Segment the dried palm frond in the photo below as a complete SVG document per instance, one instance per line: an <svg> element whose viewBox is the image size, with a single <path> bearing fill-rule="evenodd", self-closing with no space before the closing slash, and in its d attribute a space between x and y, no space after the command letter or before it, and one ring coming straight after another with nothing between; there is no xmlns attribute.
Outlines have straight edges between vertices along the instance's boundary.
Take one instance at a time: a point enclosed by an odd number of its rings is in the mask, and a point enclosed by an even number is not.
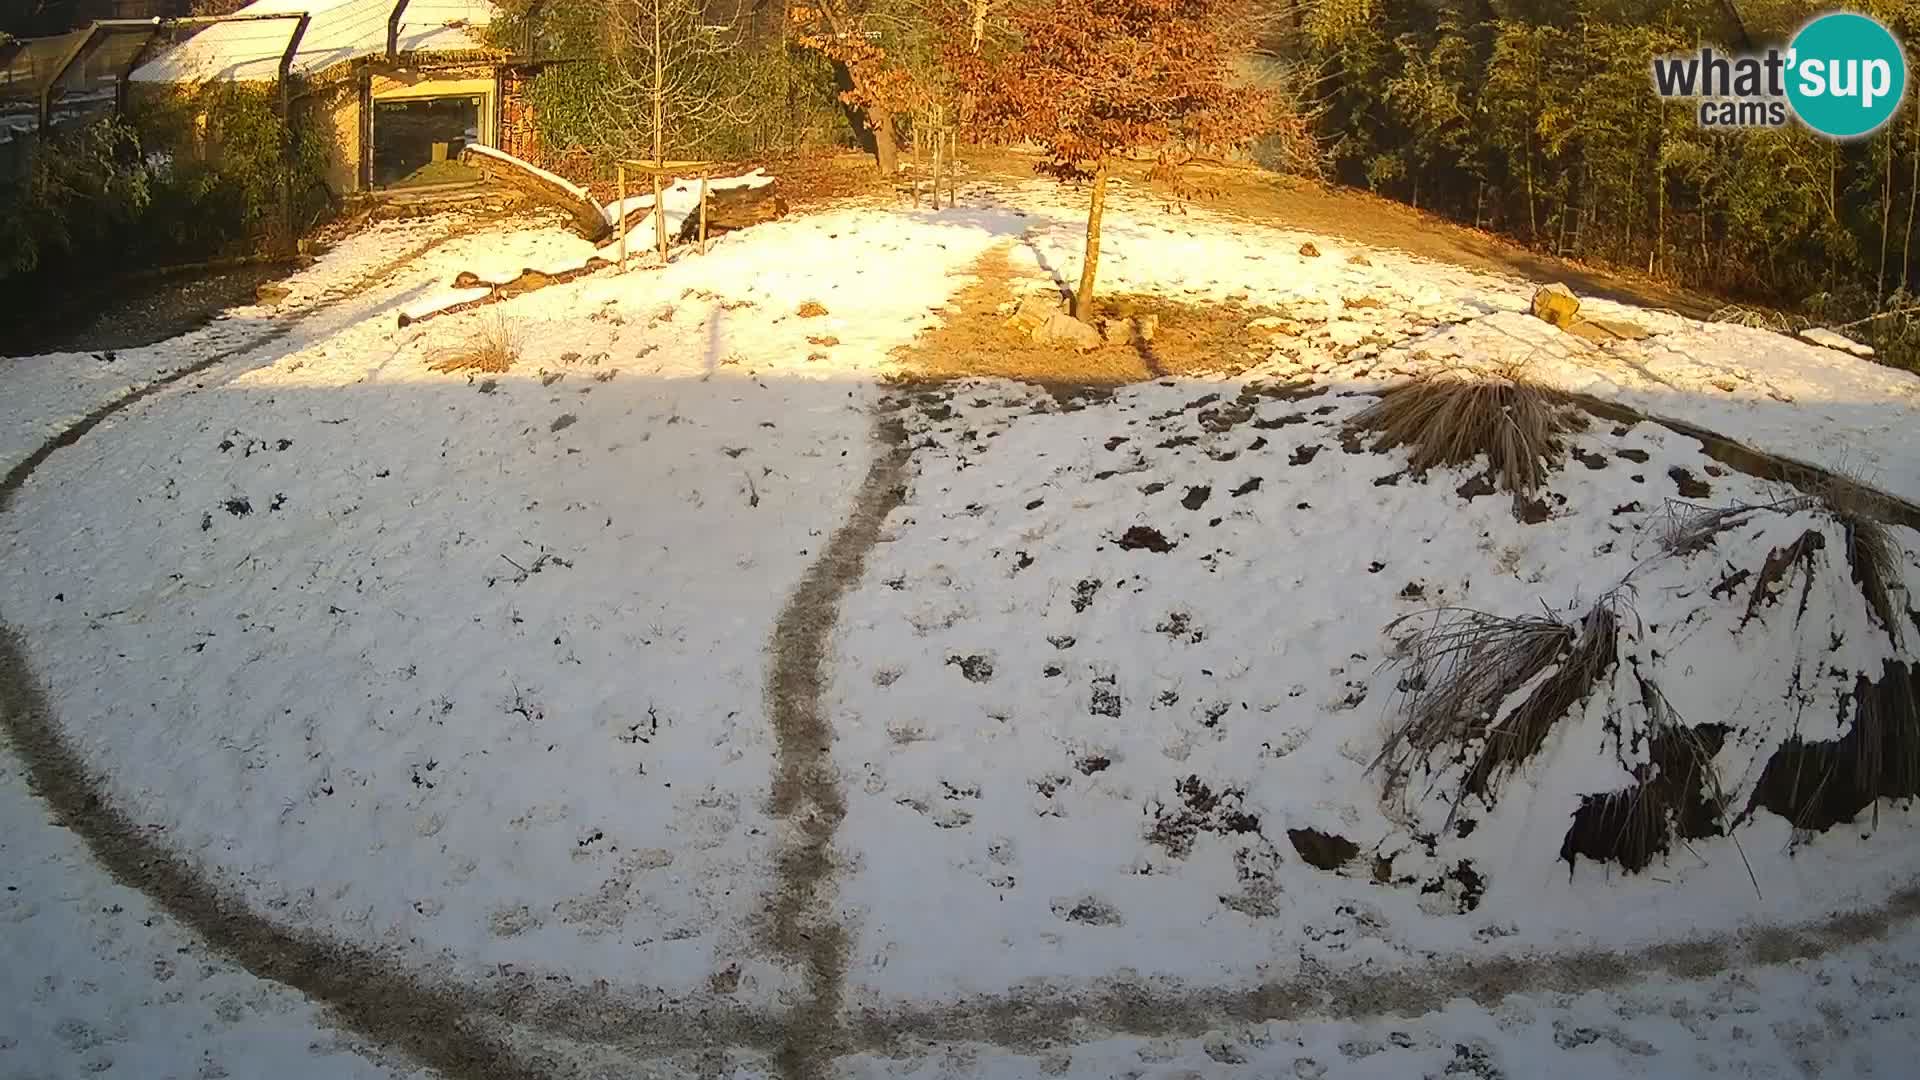
<svg viewBox="0 0 1920 1080"><path fill-rule="evenodd" d="M1659 540L1662 550L1678 556L1692 554L1709 547L1717 536L1744 523L1759 512L1793 513L1816 505L1810 496L1797 496L1768 503L1744 503L1721 507L1710 506L1674 499L1666 500Z"/></svg>
<svg viewBox="0 0 1920 1080"><path fill-rule="evenodd" d="M1833 475L1818 486L1814 497L1844 528L1847 554L1853 577L1871 611L1896 644L1902 638L1893 594L1904 590L1901 574L1903 551L1887 524L1892 505L1888 498L1849 476Z"/></svg>
<svg viewBox="0 0 1920 1080"><path fill-rule="evenodd" d="M1587 697L1616 662L1623 597L1617 591L1602 598L1574 624L1549 613L1512 619L1466 608L1436 611L1434 623L1409 636L1400 662L1408 668L1399 720L1373 766L1386 768L1390 785L1400 787L1417 767L1430 767L1435 754L1450 746L1467 767L1452 801L1453 813L1469 794L1492 799L1501 779L1537 752L1556 722ZM1417 615L1390 623L1388 632Z"/></svg>

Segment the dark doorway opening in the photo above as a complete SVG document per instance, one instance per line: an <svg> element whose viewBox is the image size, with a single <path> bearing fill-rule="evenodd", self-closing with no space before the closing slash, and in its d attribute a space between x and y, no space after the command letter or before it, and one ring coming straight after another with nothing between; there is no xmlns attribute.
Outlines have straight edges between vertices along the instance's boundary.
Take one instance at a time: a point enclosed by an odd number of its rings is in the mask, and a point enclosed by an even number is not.
<svg viewBox="0 0 1920 1080"><path fill-rule="evenodd" d="M467 144L478 143L482 101L480 96L459 96L374 101L372 175L374 187L389 188L478 181L480 173L459 163L460 152Z"/></svg>

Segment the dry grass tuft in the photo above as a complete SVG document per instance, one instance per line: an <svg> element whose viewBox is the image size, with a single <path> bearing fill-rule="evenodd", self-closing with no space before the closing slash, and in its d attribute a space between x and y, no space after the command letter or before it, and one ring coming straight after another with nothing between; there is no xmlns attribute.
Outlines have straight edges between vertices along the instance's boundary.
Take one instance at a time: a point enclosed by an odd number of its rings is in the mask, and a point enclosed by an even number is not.
<svg viewBox="0 0 1920 1080"><path fill-rule="evenodd" d="M459 344L435 350L429 357L428 365L431 370L447 373L456 372L504 373L519 359L523 339L518 325L497 309L483 319L472 337Z"/></svg>
<svg viewBox="0 0 1920 1080"><path fill-rule="evenodd" d="M1492 800L1501 781L1539 750L1555 723L1585 698L1616 663L1623 598L1617 591L1602 598L1575 623L1551 613L1512 618L1469 609L1440 609L1431 625L1419 630L1404 641L1401 719L1373 766L1386 768L1390 786L1401 787L1416 769L1431 770L1437 754L1467 765L1452 803L1454 814L1469 794ZM1389 632L1407 620L1422 617L1413 614L1388 625Z"/></svg>
<svg viewBox="0 0 1920 1080"><path fill-rule="evenodd" d="M1656 684L1644 677L1636 678L1647 720L1645 728L1631 737L1635 743L1645 739L1648 760L1634 769L1634 784L1620 791L1583 796L1563 841L1560 857L1572 866L1579 856L1619 863L1628 873L1643 871L1656 856L1668 852L1674 838L1685 841L1724 834L1732 838L1733 812L1714 760L1725 743L1729 729L1716 725L1692 727L1685 723ZM1758 893L1758 884L1748 863L1748 873ZM1744 863L1746 859L1735 838L1734 845Z"/></svg>
<svg viewBox="0 0 1920 1080"><path fill-rule="evenodd" d="M1492 375L1453 370L1433 372L1385 390L1377 403L1349 421L1352 428L1379 433L1376 449L1411 446L1411 465L1416 472L1473 462L1484 454L1494 475L1510 491L1519 494L1536 490L1564 453L1562 434L1585 428L1585 419L1562 394L1531 381L1518 368Z"/></svg>
<svg viewBox="0 0 1920 1080"><path fill-rule="evenodd" d="M1785 334L1792 334L1795 330L1794 322L1782 314L1735 304L1729 304L1716 309L1707 321L1737 325L1752 328L1770 330Z"/></svg>

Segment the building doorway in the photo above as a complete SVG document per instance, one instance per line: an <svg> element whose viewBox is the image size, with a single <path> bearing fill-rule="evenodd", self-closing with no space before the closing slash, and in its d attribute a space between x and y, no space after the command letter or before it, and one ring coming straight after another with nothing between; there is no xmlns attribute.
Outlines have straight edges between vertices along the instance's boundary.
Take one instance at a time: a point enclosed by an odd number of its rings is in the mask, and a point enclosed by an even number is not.
<svg viewBox="0 0 1920 1080"><path fill-rule="evenodd" d="M459 163L460 152L468 145L482 143L483 98L478 94L377 100L373 102L372 133L372 182L376 188L398 188L479 181L481 173Z"/></svg>

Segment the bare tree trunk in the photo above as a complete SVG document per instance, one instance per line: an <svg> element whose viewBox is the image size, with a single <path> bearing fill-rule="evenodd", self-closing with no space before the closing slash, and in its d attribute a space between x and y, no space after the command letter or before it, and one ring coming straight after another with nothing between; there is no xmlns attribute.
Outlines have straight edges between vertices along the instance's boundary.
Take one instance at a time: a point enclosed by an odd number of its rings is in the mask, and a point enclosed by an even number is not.
<svg viewBox="0 0 1920 1080"><path fill-rule="evenodd" d="M1529 242L1537 241L1538 233L1537 218L1535 210L1535 200L1532 145L1532 134L1530 129L1525 140L1525 184L1529 218Z"/></svg>
<svg viewBox="0 0 1920 1080"><path fill-rule="evenodd" d="M654 77L652 98L653 112L653 148L655 165L663 164L663 136L664 60L662 53L662 33L661 29L662 13L660 0L653 0ZM658 219L662 207L656 202L655 213Z"/></svg>
<svg viewBox="0 0 1920 1080"><path fill-rule="evenodd" d="M1893 130L1890 125L1886 132L1887 145L1881 205L1882 215L1882 230L1879 268L1876 283L1876 305L1884 298L1890 224L1894 158L1896 150Z"/></svg>
<svg viewBox="0 0 1920 1080"><path fill-rule="evenodd" d="M892 110L878 106L868 108L868 120L874 136L876 157L879 170L883 176L890 178L898 176L898 145Z"/></svg>
<svg viewBox="0 0 1920 1080"><path fill-rule="evenodd" d="M664 61L661 45L661 0L653 0L654 74L653 113L653 148L655 166L664 165L663 136ZM659 257L663 266L668 262L668 240L665 218L663 179L657 168L653 177L654 198L653 213Z"/></svg>
<svg viewBox="0 0 1920 1080"><path fill-rule="evenodd" d="M1102 161L1096 168L1093 184L1081 278L1073 303L1073 316L1084 321L1091 317L1100 248L1100 239L1108 177L1106 162Z"/></svg>
<svg viewBox="0 0 1920 1080"><path fill-rule="evenodd" d="M1913 177L1910 192L1901 271L1902 290L1908 289L1911 266L1911 255L1915 217L1916 202L1920 202L1920 103L1916 103L1916 121L1911 130L1915 137Z"/></svg>

